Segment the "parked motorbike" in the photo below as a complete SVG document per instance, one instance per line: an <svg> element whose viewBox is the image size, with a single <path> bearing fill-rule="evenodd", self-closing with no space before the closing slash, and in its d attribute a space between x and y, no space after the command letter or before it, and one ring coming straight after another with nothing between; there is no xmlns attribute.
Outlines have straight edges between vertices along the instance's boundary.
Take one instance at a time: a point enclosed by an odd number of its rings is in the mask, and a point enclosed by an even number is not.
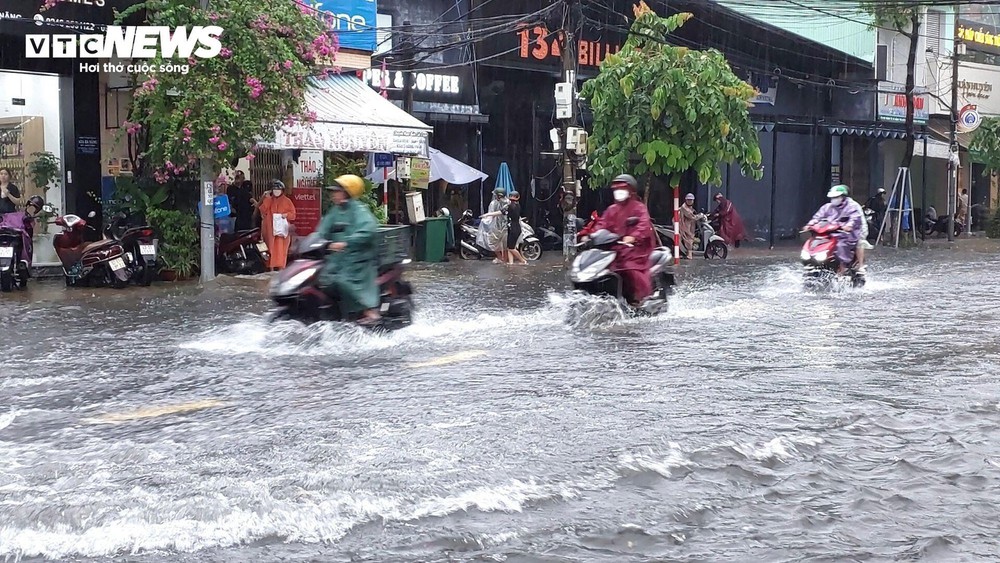
<svg viewBox="0 0 1000 563"><path fill-rule="evenodd" d="M32 243L34 216L24 211L18 211L0 215L0 291L9 292L16 288L21 290L26 289L30 273L33 250Z"/></svg>
<svg viewBox="0 0 1000 563"><path fill-rule="evenodd" d="M261 228L257 228L233 233L223 233L218 237L216 245L216 269L218 273L252 275L264 273L269 257L269 251L266 244L261 240ZM295 258L298 254L293 251L288 258ZM301 243L293 246L305 248Z"/></svg>
<svg viewBox="0 0 1000 563"><path fill-rule="evenodd" d="M126 257L128 255L120 241L106 238L95 242L86 242L84 235L86 229L94 230L83 218L70 214L56 218L55 224L63 229L62 233L55 235L53 244L62 264L66 285L70 287L83 286L111 286L115 288L122 288L126 286L133 274ZM97 215L92 211L87 218L92 218Z"/></svg>
<svg viewBox="0 0 1000 563"><path fill-rule="evenodd" d="M718 235L716 230L705 213L699 213L696 217L696 232L700 233L700 238L696 238L696 249L703 251L705 259L727 259L729 248L724 238Z"/></svg>
<svg viewBox="0 0 1000 563"><path fill-rule="evenodd" d="M947 215L938 216L934 207L928 207L928 210L924 217L922 225L922 231L925 236L929 236L936 233L939 235L943 234L947 234L949 221ZM959 237L964 230L964 223L956 218L954 222L954 236Z"/></svg>
<svg viewBox="0 0 1000 563"><path fill-rule="evenodd" d="M126 214L119 213L105 229L105 236L107 240L114 240L121 244L126 253L125 257L129 272L129 279L138 285L145 286L150 286L157 271L158 239L154 238L154 230L149 224L129 228Z"/></svg>
<svg viewBox="0 0 1000 563"><path fill-rule="evenodd" d="M672 251L666 247L658 247L650 256L650 274L653 284L653 294L636 307L629 305L623 293L623 280L620 274L611 268L620 247L625 244L618 235L602 228L595 232L584 242L579 245L582 250L574 260L570 273L570 280L574 290L596 296L611 297L617 300L623 308L638 316L652 316L667 310L667 298L673 293L676 283L672 263Z"/></svg>
<svg viewBox="0 0 1000 563"><path fill-rule="evenodd" d="M342 322L357 322L357 315L349 316L341 310L338 297L323 290L319 284L319 275L325 263L329 242L316 232L305 238L300 246L300 257L292 262L273 279L270 286L270 295L278 308L271 316L271 320L296 320L308 324L325 321ZM410 263L410 259L402 259L397 254L394 259L385 260L378 270L377 283L381 293L381 321L378 325L369 327L378 330L392 330L409 326L412 322L412 312L414 308L412 300L413 287L403 279L404 267Z"/></svg>
<svg viewBox="0 0 1000 563"><path fill-rule="evenodd" d="M813 290L830 289L837 277L849 280L853 287L860 288L864 286L866 282L865 272L857 266L856 260L846 267L845 274L837 274L840 264L835 252L837 241L833 234L843 229L841 224L826 221L822 221L809 227L802 232L811 234L802 249L800 257L804 267L804 282L806 289Z"/></svg>
<svg viewBox="0 0 1000 563"><path fill-rule="evenodd" d="M495 257L495 253L478 245L477 241L478 235L478 223L474 221L474 215L471 210L467 210L457 222L461 236L460 247L460 255L463 259L470 260L489 259ZM527 260L532 261L538 260L542 254L542 248L533 228L521 217L521 225L522 233L516 247Z"/></svg>

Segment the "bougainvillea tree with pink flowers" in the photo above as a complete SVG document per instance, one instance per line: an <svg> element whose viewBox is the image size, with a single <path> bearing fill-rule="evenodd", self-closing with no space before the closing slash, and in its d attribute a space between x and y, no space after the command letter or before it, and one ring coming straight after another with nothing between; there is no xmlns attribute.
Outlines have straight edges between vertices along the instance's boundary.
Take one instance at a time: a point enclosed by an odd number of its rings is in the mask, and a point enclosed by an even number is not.
<svg viewBox="0 0 1000 563"><path fill-rule="evenodd" d="M165 183L172 177L188 176L202 159L218 164L249 156L258 139L272 137L277 126L299 122L310 122L316 118L307 109L304 95L310 77L323 77L338 70L335 66L337 40L324 18L305 0L212 0L206 9L199 0L147 0L119 14L119 21L140 10L146 10L146 25L171 27L220 26L224 30L219 39L223 49L212 59L169 59L162 57L138 61L157 69L174 67L174 72L159 70L136 76L136 87L127 122L122 125L129 136L130 157L137 174ZM186 72L175 71L185 65Z"/></svg>

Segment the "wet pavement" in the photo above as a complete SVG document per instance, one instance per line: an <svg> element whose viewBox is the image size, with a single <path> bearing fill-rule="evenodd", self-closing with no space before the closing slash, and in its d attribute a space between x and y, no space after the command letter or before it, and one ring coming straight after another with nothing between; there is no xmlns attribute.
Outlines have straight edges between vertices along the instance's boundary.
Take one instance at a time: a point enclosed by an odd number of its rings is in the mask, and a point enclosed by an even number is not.
<svg viewBox="0 0 1000 563"><path fill-rule="evenodd" d="M6 346L0 389L0 558L19 560L174 562L311 561L987 561L1000 555L996 506L1000 500L1000 389L998 379L1000 320L994 313L1000 257L990 245L977 250L887 252L871 261L868 288L823 295L803 294L792 250L782 258L749 251L725 263L689 263L669 313L656 319L599 321L572 312L599 310L592 302L567 296L561 263L551 261L523 268L457 262L414 269L420 311L416 326L382 337L340 327L264 323L266 280L230 279L208 286L163 284L145 290L67 290L52 281L0 299Z"/></svg>

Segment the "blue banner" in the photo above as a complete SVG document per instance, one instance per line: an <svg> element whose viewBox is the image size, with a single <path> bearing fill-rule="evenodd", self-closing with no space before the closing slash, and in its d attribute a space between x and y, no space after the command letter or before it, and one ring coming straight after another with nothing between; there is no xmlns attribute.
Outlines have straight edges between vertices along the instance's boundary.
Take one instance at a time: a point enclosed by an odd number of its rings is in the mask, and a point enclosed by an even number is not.
<svg viewBox="0 0 1000 563"><path fill-rule="evenodd" d="M369 53L376 51L376 42L377 8L375 0L309 0L310 4L322 13L323 17L327 20L330 29L336 33L340 48L360 50Z"/></svg>
<svg viewBox="0 0 1000 563"><path fill-rule="evenodd" d="M231 208L229 199L227 195L216 195L214 198L214 217L217 219L228 217L231 215ZM200 215L201 204L199 201L199 213Z"/></svg>

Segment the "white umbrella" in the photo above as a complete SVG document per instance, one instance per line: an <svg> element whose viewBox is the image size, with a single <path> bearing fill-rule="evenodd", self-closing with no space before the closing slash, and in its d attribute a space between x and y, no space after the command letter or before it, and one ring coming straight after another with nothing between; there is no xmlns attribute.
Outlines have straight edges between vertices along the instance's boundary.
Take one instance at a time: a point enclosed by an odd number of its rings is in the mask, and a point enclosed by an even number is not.
<svg viewBox="0 0 1000 563"><path fill-rule="evenodd" d="M462 185L486 179L489 175L466 164L432 147L429 149L430 159L430 183L442 179L453 185ZM395 173L394 168L375 168L367 177L376 184L384 182L385 178L393 178Z"/></svg>

